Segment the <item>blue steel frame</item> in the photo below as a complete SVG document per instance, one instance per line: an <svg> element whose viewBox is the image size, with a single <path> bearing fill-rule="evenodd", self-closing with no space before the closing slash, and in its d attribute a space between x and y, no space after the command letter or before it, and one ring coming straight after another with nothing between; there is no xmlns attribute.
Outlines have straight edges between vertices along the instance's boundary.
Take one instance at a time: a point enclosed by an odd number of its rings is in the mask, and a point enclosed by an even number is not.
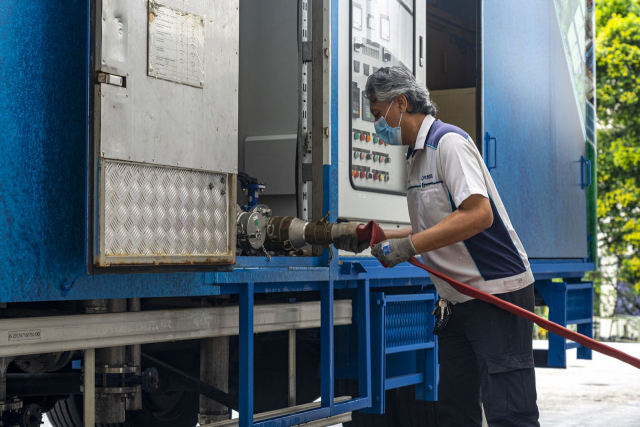
<svg viewBox="0 0 640 427"><path fill-rule="evenodd" d="M83 178L77 169L62 164L58 181L51 180L54 186L41 193L42 204L51 209L44 212L46 220L21 214L28 199L20 199L7 207L16 220L45 225L43 230L36 230L31 241L23 243L15 239L21 246L12 250L25 256L16 264L2 269L12 275L0 276L0 302L18 302L126 298L201 296L224 294L240 294L240 426L287 426L356 410L372 407L372 357L370 289L397 287L417 295L434 292L433 285L427 274L407 264L386 270L373 258L330 258L327 250L318 258L277 258L239 257L232 272L217 272L132 274L88 276L82 250L82 230L86 239L89 229L77 230L82 214L78 212L78 188L84 183L84 195L88 194L86 170ZM322 379L320 408L253 424L253 317L254 295L260 293L321 291L321 363ZM51 93L57 86L48 82L37 70L25 69L23 63L38 63L37 58L44 53L37 46L30 50L22 50L9 57L4 71L0 69L0 76L13 72L19 81L6 89L10 100L26 109L22 118L0 110L0 121L5 141L26 140L28 144L1 145L17 160L31 158L24 152L42 146L46 158L56 158L58 151L74 153L72 164L80 163L77 146L71 144L81 134L85 139L84 161L90 156L88 122L52 120L44 135L53 135L56 146L25 132L30 129L31 113L65 111L77 111L77 87L65 88L66 104L46 104L44 93ZM358 329L358 358L359 398L334 404L333 304L334 290L355 289L358 297L356 314L359 324L366 327ZM16 32L37 30L44 15L54 23L53 13L66 17L70 29L77 30L78 23L85 19L87 44L78 48L78 43L53 42L45 46L47 54L72 59L84 50L86 57L86 75L83 104L85 117L89 116L89 92L93 91L90 36L90 0L85 11L77 11L77 4L48 7L19 2L18 16L7 28ZM547 295L547 287L559 295L544 298L550 306L566 309L568 293L559 288L579 291L582 275L593 268L593 263L577 260L532 260L532 267L540 294ZM331 163L324 166L324 211L331 211L330 220L336 221L338 209L338 104L333 102L331 108ZM331 97L338 100L338 0L331 0ZM392 388L413 384L425 378L415 375L387 380L380 377L377 383ZM28 196L30 189L48 181L36 174L23 182L17 181L18 193ZM32 87L36 83L41 97L25 96L12 88ZM12 52L11 38L0 38L0 52ZM419 391L419 398L432 400L434 389ZM61 239L53 235L53 230L72 229ZM35 161L34 168L43 168L52 167L51 163ZM561 277L566 283L559 284L549 280ZM12 254L7 252L2 261L7 262ZM90 222L86 212L83 228ZM575 320L564 313L565 322ZM53 59L49 63L67 64ZM580 355L590 356L585 348ZM558 311L552 307L554 320ZM76 68L63 74L70 76ZM5 182L13 182L10 174ZM34 14L30 7L39 7ZM14 99L23 99L24 106ZM29 99L38 101L31 105Z"/></svg>

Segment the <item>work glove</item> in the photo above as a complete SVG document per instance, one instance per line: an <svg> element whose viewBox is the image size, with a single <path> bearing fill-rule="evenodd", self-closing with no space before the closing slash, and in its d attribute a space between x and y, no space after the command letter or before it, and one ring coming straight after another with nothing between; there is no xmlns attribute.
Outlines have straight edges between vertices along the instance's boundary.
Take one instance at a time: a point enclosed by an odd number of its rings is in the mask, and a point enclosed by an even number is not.
<svg viewBox="0 0 640 427"><path fill-rule="evenodd" d="M363 251L370 246L370 239L368 239L360 242L357 236L342 235L339 239L334 240L334 245L337 249L352 252L357 254Z"/></svg>
<svg viewBox="0 0 640 427"><path fill-rule="evenodd" d="M381 263L385 264L389 267L393 267L403 262L407 261L418 254L413 244L410 236L405 238L389 239L373 246L371 252Z"/></svg>

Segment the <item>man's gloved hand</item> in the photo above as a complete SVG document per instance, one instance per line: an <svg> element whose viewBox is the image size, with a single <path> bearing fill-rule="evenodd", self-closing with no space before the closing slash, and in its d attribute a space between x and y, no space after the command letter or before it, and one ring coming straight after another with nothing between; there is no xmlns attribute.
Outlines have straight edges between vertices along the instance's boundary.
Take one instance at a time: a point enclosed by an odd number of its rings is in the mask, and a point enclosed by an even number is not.
<svg viewBox="0 0 640 427"><path fill-rule="evenodd" d="M407 261L418 253L415 248L411 239L412 235L405 238L389 239L373 246L371 250L372 255L376 256L380 262L385 264L389 267L393 267L403 262Z"/></svg>
<svg viewBox="0 0 640 427"><path fill-rule="evenodd" d="M338 239L334 241L334 245L337 249L352 252L356 254L361 252L370 246L370 240L360 241L359 242L358 237L354 236L343 235Z"/></svg>

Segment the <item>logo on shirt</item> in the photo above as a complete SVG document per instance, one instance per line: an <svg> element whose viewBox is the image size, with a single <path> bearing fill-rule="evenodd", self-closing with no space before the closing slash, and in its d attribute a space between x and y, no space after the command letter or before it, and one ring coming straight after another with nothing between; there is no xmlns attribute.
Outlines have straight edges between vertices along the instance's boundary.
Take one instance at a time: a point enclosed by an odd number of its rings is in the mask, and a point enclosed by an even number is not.
<svg viewBox="0 0 640 427"><path fill-rule="evenodd" d="M433 174L429 174L427 175L423 175L421 178L421 182L423 182L428 179L433 179Z"/></svg>

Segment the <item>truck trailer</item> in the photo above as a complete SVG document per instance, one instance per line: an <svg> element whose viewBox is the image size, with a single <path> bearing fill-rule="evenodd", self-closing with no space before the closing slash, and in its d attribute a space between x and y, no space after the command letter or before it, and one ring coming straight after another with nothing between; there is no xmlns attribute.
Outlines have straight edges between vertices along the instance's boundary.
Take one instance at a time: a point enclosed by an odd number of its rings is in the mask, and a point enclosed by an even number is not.
<svg viewBox="0 0 640 427"><path fill-rule="evenodd" d="M583 277L596 263L595 186L594 9L593 0L109 0L5 1L0 11L0 144L4 160L0 165L0 425L38 427L45 413L54 426L291 426L296 425L435 426L438 377L438 346L431 314L438 296L429 275L405 263L387 270L367 251L357 255L336 250L331 243L371 219L388 229L408 226L405 147L390 146L376 135L364 88L368 77L380 67L399 66L411 71L439 106L438 118L463 128L478 145L530 260L535 277L536 305L549 306L549 319L592 336L593 284ZM536 365L566 367L566 351L577 346L578 358L591 359L591 350L550 335L548 349L535 352Z"/></svg>

